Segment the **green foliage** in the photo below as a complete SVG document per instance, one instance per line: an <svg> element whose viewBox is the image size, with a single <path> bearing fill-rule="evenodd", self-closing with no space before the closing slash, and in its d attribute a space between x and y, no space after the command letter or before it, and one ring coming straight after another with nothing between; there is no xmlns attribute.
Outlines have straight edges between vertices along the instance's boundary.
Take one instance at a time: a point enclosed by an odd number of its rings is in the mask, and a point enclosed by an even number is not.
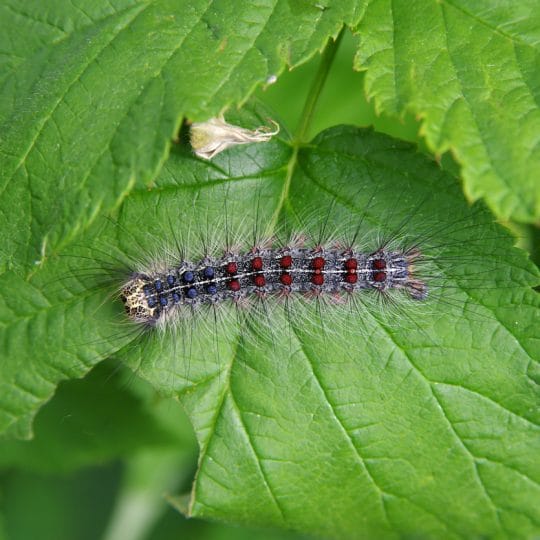
<svg viewBox="0 0 540 540"><path fill-rule="evenodd" d="M354 6L349 2L337 2L327 11L301 1L296 7L287 1L268 3L199 2L171 0L145 2L130 0L112 4L108 1L93 2L92 13L60 0L49 2L45 13L40 0L24 2L8 1L2 5L2 27L6 29L7 66L13 74L5 79L0 109L3 113L0 184L2 207L11 211L0 213L0 226L4 234L1 267L29 268L57 252L93 222L99 213L117 207L135 185L140 187L151 182L166 159L169 142L175 136L183 116L205 120L231 103L238 103L270 75L280 73L286 61L294 66L322 47L328 36L337 32L343 22L354 23ZM11 34L31 34L36 25L50 27L41 33L37 52L28 56L23 44Z"/></svg>
<svg viewBox="0 0 540 540"><path fill-rule="evenodd" d="M529 502L540 497L535 483L540 471L531 448L538 448L537 386L524 375L540 353L534 337L538 322L538 298L526 288L537 281L536 273L517 251L510 258L511 240L493 227L487 214L470 218L452 179L410 147L373 133L351 129L336 129L325 133L297 155L278 141L250 151L231 152L208 168L181 152L172 154L154 191L142 193L124 206L122 226L147 220L157 225L133 233L138 245L149 246L163 235L157 216L172 214L176 235L210 208L208 222L215 222L224 194L234 206L231 215L247 219L254 204L253 192L265 200L263 222L278 212L317 208L325 210L334 199L339 221L360 219L376 186L379 202L367 212L367 220L384 232L392 231L411 210L407 200L417 201L438 187L445 195L433 199L408 223L413 229L433 214L450 227L458 215L473 222L461 221L464 242L455 253L474 262L482 283L455 268L445 269L449 299L414 313L413 325L400 314L380 321L369 308L324 323L324 337L314 310L307 317L316 319L290 329L277 313L259 324L275 328L264 348L259 341L264 328L254 328L252 338L243 331L240 347L235 346L238 330L226 315L216 334L209 335L196 325L191 330L189 364L179 361L178 336L166 336L161 343L149 341L141 351L129 349L125 361L157 387L179 394L195 426L201 449L198 472L188 511L195 515L291 527L316 534L344 536L424 533L433 536L497 535L517 529L527 536L540 518ZM394 185L407 194L391 216L382 212L395 198ZM510 486L520 499L509 504L498 485ZM505 276L511 277L512 287L503 293L495 286ZM246 171L246 163L266 166ZM474 242L476 235L488 238L480 245ZM461 304L478 307L462 312ZM204 179L201 185L192 185L193 178ZM496 267L496 277L484 275Z"/></svg>
<svg viewBox="0 0 540 540"><path fill-rule="evenodd" d="M110 465L107 467L86 469L75 473L70 478L59 475L51 477L22 471L11 471L0 476L0 492L2 496L2 511L5 530L0 531L0 538L8 540L27 540L31 538L39 538L43 540L94 540L100 536L110 516L114 502L114 494L119 485L121 471L119 467ZM92 508L92 513L88 512L88 508Z"/></svg>
<svg viewBox="0 0 540 540"><path fill-rule="evenodd" d="M355 67L366 70L366 89L369 96L373 97L380 111L402 114L408 110L423 119L422 132L430 149L438 155L450 149L462 167L465 194L474 201L483 196L495 214L501 218L538 223L540 219L540 146L538 142L540 131L540 11L536 0L486 2L481 0L444 0L439 2L375 0L368 1L357 31L361 39Z"/></svg>
<svg viewBox="0 0 540 540"><path fill-rule="evenodd" d="M4 236L0 251L0 403L0 466L25 470L20 478L13 470L0 483L7 493L29 492L27 471L58 472L121 458L128 464L114 515L102 517L94 532L109 518L108 539L124 529L133 501L145 501L135 525L147 531L160 514L159 495L186 484L193 444L174 406L155 403L153 391L180 401L194 427L200 451L195 481L188 497L170 499L188 515L334 537L532 537L540 531L539 340L538 271L482 205L468 206L454 177L409 144L364 128L336 126L307 141L313 126L330 125L334 114L346 118L337 83L318 120L309 123L336 49L328 46L309 98L296 87L275 85L277 113L287 115L286 98L294 88L306 104L293 137L282 122L281 134L268 143L231 148L208 163L197 159L177 134L183 118L203 120L234 104L243 104L258 85L307 60L347 23L358 35L356 63L377 110L389 115L418 115L427 147L438 155L450 149L461 166L465 192L470 199L483 198L496 216L530 223L539 220L540 124L539 15L530 0L514 3L396 1L270 2L95 1L89 6L77 3L4 0L0 5L0 226ZM114 292L121 278L110 269L179 242L196 254L209 231L222 246L225 226L264 229L270 234L293 228L306 212L332 230L362 220L363 230L422 237L435 254L430 301L415 305L403 298L395 310L366 298L354 310L335 308L321 315L315 303L299 307L288 320L280 307L243 325L231 306L218 320L196 319L175 331L143 335L125 322ZM33 442L7 440L32 437L34 416L63 380L81 378L101 361L115 357L153 387L112 375L103 366L82 382L65 383L36 419ZM252 129L276 116L256 101L227 116L233 122ZM7 527L0 526L0 537L21 533L20 506L4 505ZM338 77L351 99L362 90ZM71 484L51 508L76 495Z"/></svg>

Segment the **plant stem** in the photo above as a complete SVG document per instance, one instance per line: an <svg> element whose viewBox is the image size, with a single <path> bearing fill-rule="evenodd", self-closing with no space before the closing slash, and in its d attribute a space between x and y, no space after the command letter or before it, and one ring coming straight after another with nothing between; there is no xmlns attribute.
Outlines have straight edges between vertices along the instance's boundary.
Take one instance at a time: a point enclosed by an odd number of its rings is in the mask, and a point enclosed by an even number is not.
<svg viewBox="0 0 540 540"><path fill-rule="evenodd" d="M327 77L334 58L342 38L345 28L344 26L334 41L329 41L324 50L317 72L307 96L306 100L292 143L292 153L288 162L286 176L279 202L270 222L270 226L269 231L275 229L284 206L288 199L290 187L297 162L300 145L305 141L318 100Z"/></svg>
<svg viewBox="0 0 540 540"><path fill-rule="evenodd" d="M306 137L316 106L334 58L344 33L345 27L343 27L335 41L330 40L323 51L321 61L318 69L308 94L300 119L295 135L295 141L297 145L303 142Z"/></svg>

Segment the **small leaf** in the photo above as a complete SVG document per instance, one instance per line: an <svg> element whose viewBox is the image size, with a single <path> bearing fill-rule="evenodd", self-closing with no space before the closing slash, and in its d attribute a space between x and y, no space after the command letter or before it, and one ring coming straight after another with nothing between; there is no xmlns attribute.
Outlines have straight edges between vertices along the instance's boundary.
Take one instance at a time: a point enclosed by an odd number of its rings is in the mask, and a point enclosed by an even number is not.
<svg viewBox="0 0 540 540"><path fill-rule="evenodd" d="M361 39L356 64L357 69L365 69L367 94L374 99L378 110L391 114L413 113L423 120L422 131L431 150L438 154L451 150L462 165L465 193L472 201L483 197L495 214L501 218L529 222L540 221L540 107L540 11L536 0L485 2L481 0L447 0L435 2L400 0L373 0L368 2L357 31Z"/></svg>

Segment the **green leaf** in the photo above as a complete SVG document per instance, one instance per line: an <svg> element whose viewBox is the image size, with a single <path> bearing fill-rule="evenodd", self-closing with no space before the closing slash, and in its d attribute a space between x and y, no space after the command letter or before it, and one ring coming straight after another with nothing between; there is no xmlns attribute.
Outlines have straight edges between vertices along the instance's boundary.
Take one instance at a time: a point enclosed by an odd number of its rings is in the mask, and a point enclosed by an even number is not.
<svg viewBox="0 0 540 540"><path fill-rule="evenodd" d="M100 364L82 380L69 381L60 385L53 399L36 416L33 441L0 441L0 469L15 468L42 473L65 473L84 466L99 465L121 457L130 456L144 448L175 450L178 462L181 458L191 459L195 445L188 422L177 405L169 400L156 399L155 393L145 391L144 384L130 375L129 379L113 362ZM140 393L134 385L143 389L148 396L135 396L134 392Z"/></svg>
<svg viewBox="0 0 540 540"><path fill-rule="evenodd" d="M411 112L423 119L422 131L431 150L438 154L451 150L461 164L465 193L472 200L483 197L495 214L501 218L532 222L540 220L540 146L540 11L536 0L486 2L482 0L446 0L435 2L400 0L373 0L368 2L357 31L361 39L356 64L357 69L366 69L366 89L380 111L396 114Z"/></svg>
<svg viewBox="0 0 540 540"><path fill-rule="evenodd" d="M50 259L30 280L19 284L22 299L43 295L19 315L17 306L0 310L11 347L1 353L10 363L1 367L4 387L0 397L0 421L14 433L17 418L29 418L59 377L53 366L68 376L112 352L164 394L178 396L192 420L202 452L189 506L190 515L248 524L279 526L330 537L393 537L415 535L449 538L531 536L540 531L539 402L538 295L529 289L539 283L539 274L503 228L493 224L489 212L466 206L455 180L411 146L368 130L340 127L324 132L310 144L299 148L278 137L268 143L230 149L211 162L198 161L183 145L176 146L151 190L135 188L126 200L116 222L94 228L62 257ZM280 230L294 225L297 216L308 213L315 233L325 221L330 232L361 221L360 239L367 231L425 239L420 248L438 255L430 281L431 300L414 304L403 299L394 307L360 296L356 307L320 306L315 302L286 313L271 302L242 325L233 306L224 306L216 318L208 311L167 332L141 333L125 324L121 306L96 286L101 280L95 267L106 269L120 259L140 260L144 253L154 254L179 241L196 258L206 237L222 247L227 228ZM267 112L255 109L256 115L244 112L232 120L247 127L258 125ZM65 336L65 342L47 339L49 335ZM41 358L31 361L37 342Z"/></svg>
<svg viewBox="0 0 540 540"><path fill-rule="evenodd" d="M278 75L286 65L299 64L321 48L330 35L336 35L343 23L356 23L354 1L334 1L331 9L307 2L232 2L177 0L122 0L115 2L100 0L87 9L61 0L48 1L46 11L40 0L9 0L0 7L0 30L6 54L2 61L8 75L2 77L2 102L0 106L0 225L4 240L1 247L0 271L11 267L28 269L57 253L95 220L99 213L117 207L136 183L139 188L153 180L166 158L170 142L176 134L183 116L206 120L232 103L240 102L271 75ZM31 35L27 51L25 37Z"/></svg>

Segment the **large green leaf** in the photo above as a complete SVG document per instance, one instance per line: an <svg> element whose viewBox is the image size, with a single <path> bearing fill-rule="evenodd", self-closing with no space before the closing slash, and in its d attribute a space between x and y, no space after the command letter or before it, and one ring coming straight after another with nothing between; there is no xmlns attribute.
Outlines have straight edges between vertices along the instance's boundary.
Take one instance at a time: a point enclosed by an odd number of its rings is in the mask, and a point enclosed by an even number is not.
<svg viewBox="0 0 540 540"><path fill-rule="evenodd" d="M243 2L174 0L132 0L91 2L92 7L58 0L47 2L46 11L41 0L8 0L0 5L3 64L7 75L3 76L0 111L0 228L3 234L1 269L39 264L59 250L96 219L99 213L117 206L134 185L141 186L152 181L166 157L170 140L175 136L183 115L206 120L228 105L244 100L259 82L279 73L286 64L298 64L323 46L329 35L336 34L343 23L355 23L354 3L347 0L332 3L331 9L306 2Z"/></svg>
<svg viewBox="0 0 540 540"><path fill-rule="evenodd" d="M540 11L537 0L508 1L462 0L427 1L420 0L369 0L358 29L360 44L356 65L358 69L366 69L366 86L368 95L374 98L378 109L387 113L402 114L406 111L414 113L424 121L422 131L430 148L438 154L451 150L462 165L465 193L473 200L483 197L498 217L531 222L540 220L540 60Z"/></svg>
<svg viewBox="0 0 540 540"><path fill-rule="evenodd" d="M341 127L323 133L311 144L298 149L283 138L264 144L231 149L210 163L198 161L185 147L177 145L152 189L135 189L125 202L117 221L94 228L62 257L52 258L29 281L13 284L20 301L7 298L1 312L5 326L0 421L11 434L24 434L35 408L48 396L59 377L79 374L112 351L161 392L180 397L194 425L200 445L199 468L186 511L193 515L246 523L276 525L327 536L379 537L415 534L438 537L531 536L540 530L539 407L538 297L529 287L538 283L538 272L512 244L512 238L481 208L469 209L453 179L411 146L367 130ZM95 285L104 280L103 269L121 259L139 259L181 242L195 258L209 238L220 244L227 229L286 228L306 212L316 232L324 222L330 231L361 222L360 239L368 232L421 236L426 254L436 254L430 301L416 305L403 299L395 307L361 296L356 307L305 305L287 312L270 302L243 323L232 306L223 306L216 317L208 311L171 331L140 334L124 322L119 304ZM258 125L265 112L256 119L246 114L238 120L243 125ZM40 358L32 358L39 342Z"/></svg>

